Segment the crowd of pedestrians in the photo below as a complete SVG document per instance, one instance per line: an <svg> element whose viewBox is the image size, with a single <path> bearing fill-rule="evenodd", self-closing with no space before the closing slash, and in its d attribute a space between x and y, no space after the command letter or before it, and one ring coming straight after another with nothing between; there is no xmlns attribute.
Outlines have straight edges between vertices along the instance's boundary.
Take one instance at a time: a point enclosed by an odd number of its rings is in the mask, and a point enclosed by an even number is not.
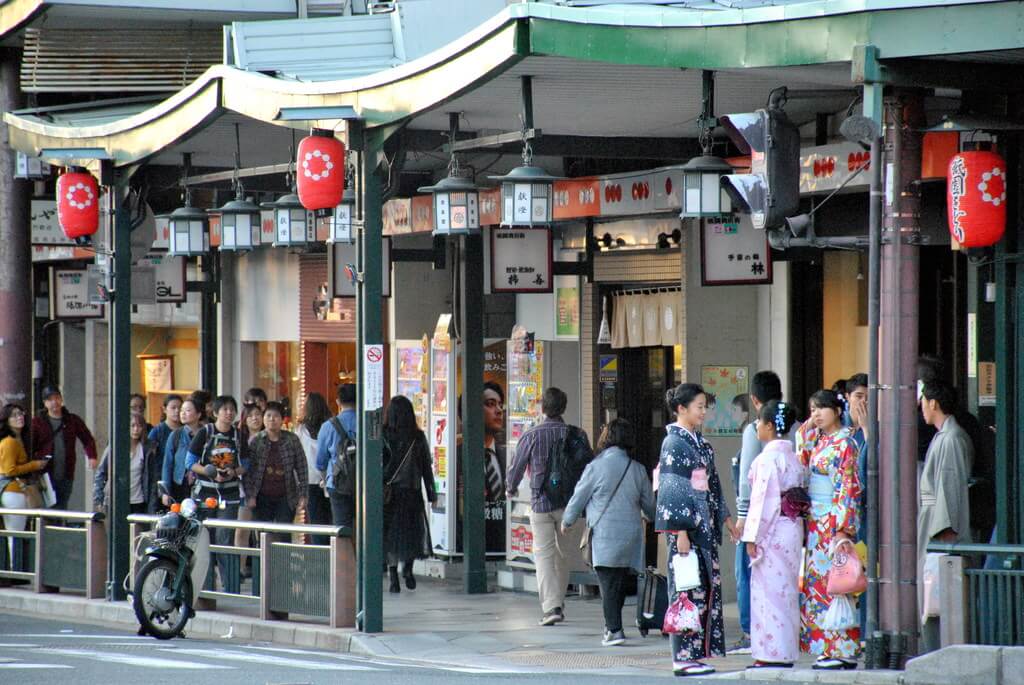
<svg viewBox="0 0 1024 685"><path fill-rule="evenodd" d="M502 485L512 497L521 481L529 483L534 554L542 627L564 622L570 565L582 550L600 582L604 618L603 645L614 646L626 642L622 613L625 598L646 568L644 519L663 537L668 559L667 599L673 672L683 677L714 672L704 659L727 653L719 551L726 537L734 544L741 634L728 651L752 654L754 669L791 667L801 651L816 656L815 669L856 669L866 615L855 610L857 590L834 584L831 572L840 557L847 564L866 530L867 377L861 373L811 395L806 421L797 422L798 408L783 399L780 377L768 370L753 375L748 393L732 401L733 417L742 430L741 446L734 459L735 519L718 473L714 450L701 433L712 397L699 385L687 382L666 391L666 403L671 414L654 474L647 473L632 424L620 417L604 426L593 453L587 433L563 420L569 398L560 388L546 388L541 399L542 420L521 436ZM355 385L345 384L337 389L335 414L322 394L309 393L294 433L286 429L287 407L256 387L247 391L241 411L232 396L211 397L204 391L164 397L162 420L154 427L146 424L144 398L134 395L130 425L130 511L154 513L187 496L221 500L216 518L288 523L298 521L352 527L355 515L357 421ZM919 392L924 450L920 476L919 577L925 573L928 542L986 539L992 528L970 508L986 481L981 467L990 462L977 421L957 406L956 393L933 360L923 362ZM98 461L94 439L82 420L64 407L60 390L49 386L42 392L46 411L26 426L26 409L14 403L0 408L0 504L9 508L33 507L45 495L53 506L65 509L73 483L79 442L94 470L93 503L103 509L109 502L109 447ZM415 589L414 562L432 554L426 500L436 501L431 451L408 398L396 395L386 406L383 433L384 549L391 593ZM216 545L249 545L248 531L216 530ZM926 611L921 632L926 648L936 647L937 623ZM5 529L24 529L25 516L4 515ZM492 391L483 398L503 413L502 393ZM223 583L228 571L223 555L216 560ZM691 620L672 623L683 613Z"/></svg>

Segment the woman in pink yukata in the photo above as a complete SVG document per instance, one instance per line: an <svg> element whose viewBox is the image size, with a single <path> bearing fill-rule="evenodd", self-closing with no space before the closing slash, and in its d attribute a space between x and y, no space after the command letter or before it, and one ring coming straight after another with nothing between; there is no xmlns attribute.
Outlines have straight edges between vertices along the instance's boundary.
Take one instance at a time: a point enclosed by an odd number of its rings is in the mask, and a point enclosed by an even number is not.
<svg viewBox="0 0 1024 685"><path fill-rule="evenodd" d="M798 587L804 531L803 517L809 506L809 500L805 489L806 471L786 436L796 419L794 408L786 402L774 400L762 405L756 426L757 436L764 448L751 464L749 474L751 493L748 515L741 539L746 545L751 562L751 653L755 660L751 668L788 668L798 659L801 618Z"/></svg>

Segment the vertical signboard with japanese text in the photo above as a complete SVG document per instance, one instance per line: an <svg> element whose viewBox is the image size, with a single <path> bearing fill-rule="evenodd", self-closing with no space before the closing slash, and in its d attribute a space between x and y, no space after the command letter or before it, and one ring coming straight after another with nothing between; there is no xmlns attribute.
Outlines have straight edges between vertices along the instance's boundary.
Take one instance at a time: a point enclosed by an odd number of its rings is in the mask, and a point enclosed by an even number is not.
<svg viewBox="0 0 1024 685"><path fill-rule="evenodd" d="M511 228L513 229L496 228L491 230L491 293L552 293L553 258L551 234L548 229Z"/></svg>

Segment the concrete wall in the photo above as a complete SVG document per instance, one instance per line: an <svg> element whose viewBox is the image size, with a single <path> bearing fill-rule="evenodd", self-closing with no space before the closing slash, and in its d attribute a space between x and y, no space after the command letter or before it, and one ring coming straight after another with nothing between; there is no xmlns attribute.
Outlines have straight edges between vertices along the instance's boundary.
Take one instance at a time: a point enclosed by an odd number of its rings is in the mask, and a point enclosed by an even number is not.
<svg viewBox="0 0 1024 685"><path fill-rule="evenodd" d="M299 275L298 256L282 249L260 249L252 252L236 260L234 284L237 304L236 309L238 321L238 341L299 341Z"/></svg>
<svg viewBox="0 0 1024 685"><path fill-rule="evenodd" d="M683 249L686 256L684 267L686 306L686 370L684 382L700 382L702 365L746 365L753 374L760 368L762 357L772 359L770 338L759 334L760 311L769 286L701 286L701 260L697 234L691 229L686 231ZM731 471L731 460L740 447L740 437L708 438L716 453L716 464L722 483L724 497L731 511L735 513L735 492ZM723 592L726 601L735 601L734 559L735 547L726 536L720 551Z"/></svg>
<svg viewBox="0 0 1024 685"><path fill-rule="evenodd" d="M830 386L838 378L847 378L856 373L868 371L868 329L866 325L858 325L858 304L859 290L866 281L858 280L858 252L824 252L823 340L824 344L823 367L823 378L825 385Z"/></svg>

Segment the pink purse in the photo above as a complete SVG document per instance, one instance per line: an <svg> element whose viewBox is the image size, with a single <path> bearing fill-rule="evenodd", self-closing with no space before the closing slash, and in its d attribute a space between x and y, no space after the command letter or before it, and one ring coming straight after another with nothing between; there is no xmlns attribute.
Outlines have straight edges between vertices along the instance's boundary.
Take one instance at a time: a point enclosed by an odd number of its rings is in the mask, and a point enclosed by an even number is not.
<svg viewBox="0 0 1024 685"><path fill-rule="evenodd" d="M853 543L849 540L841 540L833 544L831 568L828 572L826 590L829 595L846 595L864 592L867 588L867 578Z"/></svg>

